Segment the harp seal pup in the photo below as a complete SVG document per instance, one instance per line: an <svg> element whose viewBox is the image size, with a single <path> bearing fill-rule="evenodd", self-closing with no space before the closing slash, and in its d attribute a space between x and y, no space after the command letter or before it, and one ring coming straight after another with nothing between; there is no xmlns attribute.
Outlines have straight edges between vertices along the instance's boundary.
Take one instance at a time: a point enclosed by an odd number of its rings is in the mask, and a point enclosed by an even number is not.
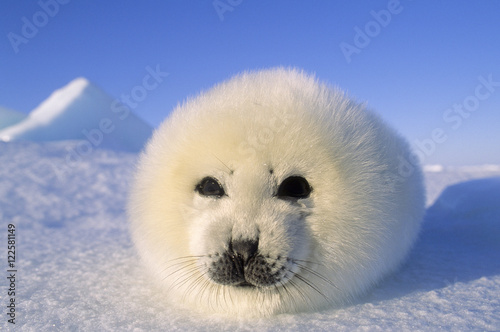
<svg viewBox="0 0 500 332"><path fill-rule="evenodd" d="M400 265L417 237L424 210L424 192L420 168L408 161L413 160L408 144L373 113L335 89L296 69L276 68L241 74L183 103L157 129L140 158L128 205L133 239L140 255L165 291L165 298L194 310L236 317L250 317L316 310L347 304Z"/></svg>

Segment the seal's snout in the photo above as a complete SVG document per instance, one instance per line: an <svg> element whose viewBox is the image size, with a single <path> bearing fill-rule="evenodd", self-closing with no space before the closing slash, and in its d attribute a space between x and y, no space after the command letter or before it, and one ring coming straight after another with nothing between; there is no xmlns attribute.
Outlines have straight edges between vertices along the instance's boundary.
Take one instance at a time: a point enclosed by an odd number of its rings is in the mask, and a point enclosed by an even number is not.
<svg viewBox="0 0 500 332"><path fill-rule="evenodd" d="M235 255L237 257L241 259L243 263L243 266L247 265L249 260L256 255L258 247L258 240L238 240L230 242L230 249Z"/></svg>
<svg viewBox="0 0 500 332"><path fill-rule="evenodd" d="M291 270L285 266L292 260L282 256L272 257L268 255L263 256L259 251L259 239L240 239L236 240L231 240L226 251L222 253L218 253L207 256L213 260L209 265L207 270L209 278L216 283L231 286L271 287L279 283L283 283L288 277L286 276Z"/></svg>

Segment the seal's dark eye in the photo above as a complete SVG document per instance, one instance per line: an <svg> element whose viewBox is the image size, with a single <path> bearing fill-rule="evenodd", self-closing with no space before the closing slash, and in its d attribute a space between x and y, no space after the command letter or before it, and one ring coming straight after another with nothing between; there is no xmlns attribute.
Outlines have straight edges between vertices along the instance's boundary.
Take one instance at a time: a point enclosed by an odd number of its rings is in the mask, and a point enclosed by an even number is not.
<svg viewBox="0 0 500 332"><path fill-rule="evenodd" d="M220 184L215 178L209 177L205 177L198 183L195 189L198 193L204 196L214 196L218 198L222 197L225 193L224 190Z"/></svg>
<svg viewBox="0 0 500 332"><path fill-rule="evenodd" d="M285 179L280 185L277 193L277 197L281 199L294 199L307 198L310 194L312 189L306 179L300 176L292 176Z"/></svg>

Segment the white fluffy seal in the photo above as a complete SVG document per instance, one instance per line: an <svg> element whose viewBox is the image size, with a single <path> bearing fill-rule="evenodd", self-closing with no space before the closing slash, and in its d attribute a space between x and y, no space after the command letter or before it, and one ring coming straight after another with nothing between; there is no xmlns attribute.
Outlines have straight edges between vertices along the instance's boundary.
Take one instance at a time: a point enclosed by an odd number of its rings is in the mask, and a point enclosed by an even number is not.
<svg viewBox="0 0 500 332"><path fill-rule="evenodd" d="M179 106L154 134L140 160L129 204L133 238L141 256L167 291L166 298L202 311L224 313L235 316L258 316L289 312L308 311L345 303L362 293L401 263L417 236L424 209L424 192L419 168L409 163L412 159L407 143L376 116L338 91L297 70L280 68L242 74Z"/></svg>

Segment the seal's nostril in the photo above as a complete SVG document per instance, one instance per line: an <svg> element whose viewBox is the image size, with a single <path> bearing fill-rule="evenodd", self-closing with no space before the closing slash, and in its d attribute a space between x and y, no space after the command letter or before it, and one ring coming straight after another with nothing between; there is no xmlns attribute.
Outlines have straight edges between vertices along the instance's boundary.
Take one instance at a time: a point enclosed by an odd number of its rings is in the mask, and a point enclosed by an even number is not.
<svg viewBox="0 0 500 332"><path fill-rule="evenodd" d="M258 248L258 240L233 240L235 241L231 241L231 246L232 250L236 255L240 256L243 260L245 266L249 259L253 257L256 253Z"/></svg>

